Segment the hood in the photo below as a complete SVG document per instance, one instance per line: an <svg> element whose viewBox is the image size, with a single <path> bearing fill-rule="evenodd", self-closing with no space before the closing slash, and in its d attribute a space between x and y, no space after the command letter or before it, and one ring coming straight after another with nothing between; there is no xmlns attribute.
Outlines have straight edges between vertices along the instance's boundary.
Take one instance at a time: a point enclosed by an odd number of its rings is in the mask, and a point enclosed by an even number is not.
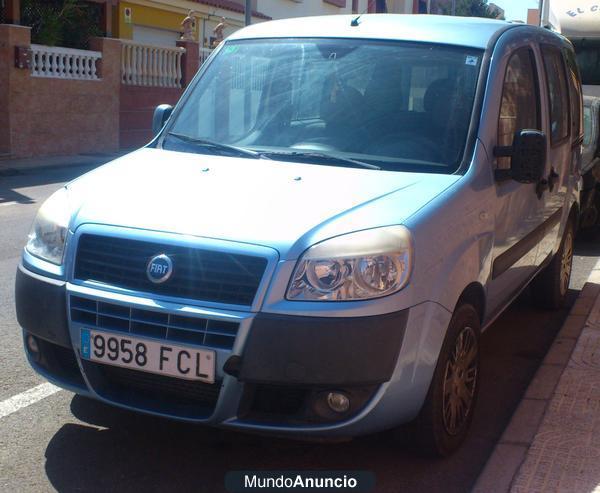
<svg viewBox="0 0 600 493"><path fill-rule="evenodd" d="M457 180L458 176L384 171L194 154L152 149L142 149L94 170L71 183L69 187L80 206L74 221L74 229L85 222L174 233L268 246L278 250L282 258L294 258L308 246L327 237L367 228L401 223Z"/></svg>

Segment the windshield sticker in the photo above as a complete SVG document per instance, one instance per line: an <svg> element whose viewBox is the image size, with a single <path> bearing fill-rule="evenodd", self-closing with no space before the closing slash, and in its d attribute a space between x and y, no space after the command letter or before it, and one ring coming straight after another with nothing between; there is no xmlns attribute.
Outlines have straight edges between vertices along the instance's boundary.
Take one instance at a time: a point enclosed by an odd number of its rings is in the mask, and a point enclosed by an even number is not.
<svg viewBox="0 0 600 493"><path fill-rule="evenodd" d="M478 57L474 56L466 56L465 63L466 65L475 66L477 65L478 61Z"/></svg>
<svg viewBox="0 0 600 493"><path fill-rule="evenodd" d="M231 46L226 46L224 49L224 53L227 54L232 54L238 51L239 50L239 46L233 45L229 45Z"/></svg>

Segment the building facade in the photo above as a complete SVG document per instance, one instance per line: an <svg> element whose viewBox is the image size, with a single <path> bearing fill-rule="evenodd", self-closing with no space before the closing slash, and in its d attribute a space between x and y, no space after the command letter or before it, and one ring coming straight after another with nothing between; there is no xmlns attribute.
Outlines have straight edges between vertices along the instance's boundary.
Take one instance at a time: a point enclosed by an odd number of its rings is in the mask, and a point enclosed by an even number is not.
<svg viewBox="0 0 600 493"><path fill-rule="evenodd" d="M540 13L539 9L535 8L536 9L528 9L527 12L527 24L539 26L540 24Z"/></svg>
<svg viewBox="0 0 600 493"><path fill-rule="evenodd" d="M101 23L102 32L107 36L129 40L145 44L163 46L175 46L183 31L182 21L191 11L195 21L193 28L195 40L199 42L202 51L211 49L221 36L225 37L245 25L245 0L80 0L84 4L101 5L103 13ZM429 12L431 0L252 0L252 23L275 19L306 16L387 12L404 14L423 13ZM0 21L8 23L19 24L22 0L0 0Z"/></svg>
<svg viewBox="0 0 600 493"><path fill-rule="evenodd" d="M196 20L195 35L202 48L209 49L213 47L217 37L215 32L221 24L224 37L244 26L245 16L244 12L245 0L128 0L119 2L114 15L113 36L148 44L173 45L182 32L181 21L191 9ZM347 14L369 12L384 12L409 14L427 11L427 2L420 0L253 0L253 23L273 19L321 15Z"/></svg>
<svg viewBox="0 0 600 493"><path fill-rule="evenodd" d="M494 3L489 3L488 5L488 9L491 14L495 16L496 19L504 19L505 17L505 10L500 7Z"/></svg>
<svg viewBox="0 0 600 493"><path fill-rule="evenodd" d="M216 28L221 24L224 37L244 26L244 0L207 0L203 2L188 0L129 0L119 2L113 14L113 36L134 41L145 44L164 46L175 46L183 31L182 20L192 11L192 16L195 20L193 28L195 40L199 42L201 47L209 48L214 45ZM268 15L259 11L254 0L252 22L258 22L271 19Z"/></svg>

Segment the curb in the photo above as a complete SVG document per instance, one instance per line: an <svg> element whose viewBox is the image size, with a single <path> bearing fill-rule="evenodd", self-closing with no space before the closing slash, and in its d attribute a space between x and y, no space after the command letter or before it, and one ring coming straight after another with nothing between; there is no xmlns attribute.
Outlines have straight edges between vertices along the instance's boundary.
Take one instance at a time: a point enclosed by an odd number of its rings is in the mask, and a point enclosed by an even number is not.
<svg viewBox="0 0 600 493"><path fill-rule="evenodd" d="M473 493L508 493L514 481L542 422L559 380L569 361L590 313L600 295L600 260L594 267L570 312L532 380L501 437L495 446L472 490Z"/></svg>

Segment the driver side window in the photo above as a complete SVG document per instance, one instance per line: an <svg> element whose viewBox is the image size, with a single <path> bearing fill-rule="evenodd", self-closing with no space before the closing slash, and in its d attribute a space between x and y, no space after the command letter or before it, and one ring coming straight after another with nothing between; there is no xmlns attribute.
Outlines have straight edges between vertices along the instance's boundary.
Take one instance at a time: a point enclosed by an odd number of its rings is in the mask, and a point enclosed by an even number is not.
<svg viewBox="0 0 600 493"><path fill-rule="evenodd" d="M535 129L540 130L539 94L534 54L530 48L521 48L512 55L507 66L504 81L498 126L498 146L511 146L516 132L523 129ZM510 157L498 157L497 162L497 169L510 169Z"/></svg>

